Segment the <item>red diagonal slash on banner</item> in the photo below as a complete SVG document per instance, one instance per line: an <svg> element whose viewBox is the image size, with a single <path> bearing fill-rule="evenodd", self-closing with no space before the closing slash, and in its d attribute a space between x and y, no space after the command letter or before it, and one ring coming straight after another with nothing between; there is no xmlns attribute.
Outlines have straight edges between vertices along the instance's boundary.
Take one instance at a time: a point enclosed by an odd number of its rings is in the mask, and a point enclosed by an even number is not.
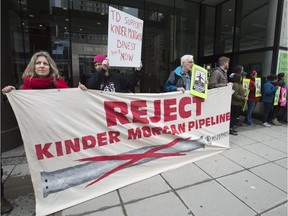
<svg viewBox="0 0 288 216"><path fill-rule="evenodd" d="M150 149L145 152L141 153L129 154L114 155L108 156L98 156L76 160L81 162L88 161L98 161L119 160L129 160L129 161L123 164L122 164L106 173L94 181L85 186L87 187L101 180L118 171L141 160L147 158L157 158L173 156L182 156L186 154L172 153L156 153L156 150L157 151L168 148L174 145L183 139L179 138L178 138L165 145L155 147L155 148ZM189 137L185 139L189 140L191 138Z"/></svg>

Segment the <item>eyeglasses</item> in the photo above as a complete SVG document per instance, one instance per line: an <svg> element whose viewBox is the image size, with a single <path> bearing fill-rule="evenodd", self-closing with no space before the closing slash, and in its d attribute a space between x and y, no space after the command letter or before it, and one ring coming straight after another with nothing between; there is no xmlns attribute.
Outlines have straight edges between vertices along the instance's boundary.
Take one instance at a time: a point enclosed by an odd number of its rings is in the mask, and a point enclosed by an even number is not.
<svg viewBox="0 0 288 216"><path fill-rule="evenodd" d="M187 63L189 63L193 64L195 62L191 61L187 61Z"/></svg>

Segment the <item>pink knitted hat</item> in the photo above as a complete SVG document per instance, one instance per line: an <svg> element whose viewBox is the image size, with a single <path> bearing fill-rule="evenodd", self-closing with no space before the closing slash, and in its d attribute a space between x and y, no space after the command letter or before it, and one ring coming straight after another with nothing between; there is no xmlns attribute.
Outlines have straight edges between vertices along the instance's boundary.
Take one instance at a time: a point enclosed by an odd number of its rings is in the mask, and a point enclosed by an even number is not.
<svg viewBox="0 0 288 216"><path fill-rule="evenodd" d="M257 72L256 70L253 70L250 75L251 76L253 76L258 73Z"/></svg>
<svg viewBox="0 0 288 216"><path fill-rule="evenodd" d="M94 65L96 62L102 63L106 58L106 56L102 54L99 54L95 56L93 61Z"/></svg>

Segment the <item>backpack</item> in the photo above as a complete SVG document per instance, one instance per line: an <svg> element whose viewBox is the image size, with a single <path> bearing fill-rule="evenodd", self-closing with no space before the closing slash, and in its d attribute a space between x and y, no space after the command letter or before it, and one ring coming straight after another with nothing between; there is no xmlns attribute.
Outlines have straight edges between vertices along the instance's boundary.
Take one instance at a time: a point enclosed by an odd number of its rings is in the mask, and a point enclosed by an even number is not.
<svg viewBox="0 0 288 216"><path fill-rule="evenodd" d="M174 73L174 80L173 85L175 85L178 81L180 77L178 76ZM159 91L164 93L168 91L165 91L165 87L164 89L165 84L167 81L167 80L162 84L164 85L160 86L161 91Z"/></svg>

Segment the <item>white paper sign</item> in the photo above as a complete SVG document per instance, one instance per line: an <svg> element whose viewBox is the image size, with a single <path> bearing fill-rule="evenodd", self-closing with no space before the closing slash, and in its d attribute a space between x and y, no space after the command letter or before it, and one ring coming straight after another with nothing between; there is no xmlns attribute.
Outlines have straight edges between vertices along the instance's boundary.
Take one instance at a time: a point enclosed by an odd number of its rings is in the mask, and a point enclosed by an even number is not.
<svg viewBox="0 0 288 216"><path fill-rule="evenodd" d="M110 66L135 67L139 67L141 60L141 55L143 32L143 20L137 18L119 10L109 6L108 36L108 51L107 56L108 54L109 62Z"/></svg>

